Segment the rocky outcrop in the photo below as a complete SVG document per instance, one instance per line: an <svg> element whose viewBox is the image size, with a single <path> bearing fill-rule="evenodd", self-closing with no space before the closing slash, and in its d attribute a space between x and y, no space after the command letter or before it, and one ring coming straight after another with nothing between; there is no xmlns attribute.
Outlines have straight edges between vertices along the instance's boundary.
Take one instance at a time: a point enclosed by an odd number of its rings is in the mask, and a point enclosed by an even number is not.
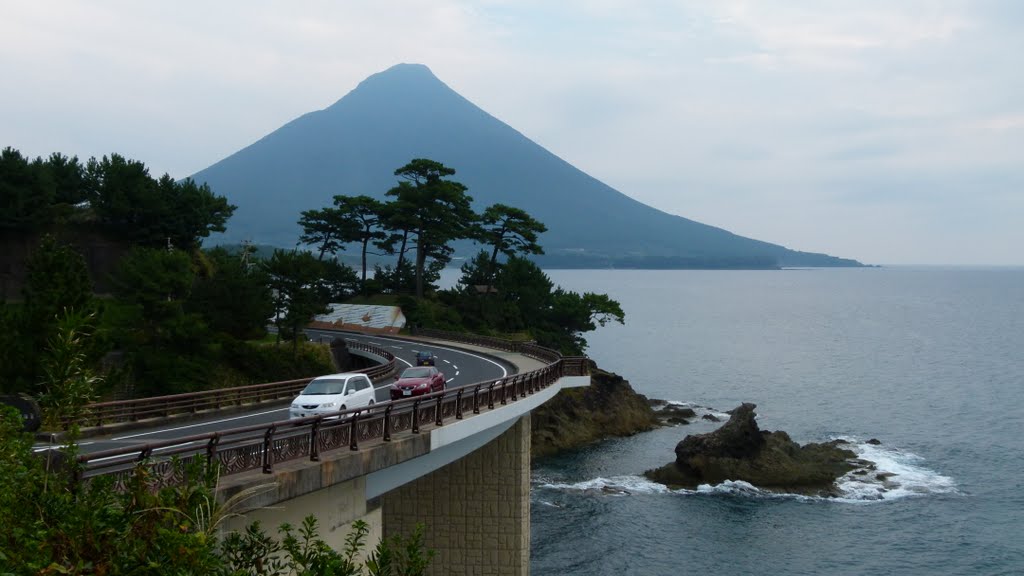
<svg viewBox="0 0 1024 576"><path fill-rule="evenodd" d="M755 404L745 403L732 411L730 420L712 433L686 436L675 448L676 460L664 466L644 473L648 478L672 487L695 487L701 484L717 484L727 480L742 480L761 488L778 491L821 494L835 494L835 482L839 477L855 468L855 453L842 447L842 442L800 445L792 441L786 432L761 431L756 423Z"/></svg>
<svg viewBox="0 0 1024 576"><path fill-rule="evenodd" d="M591 385L587 387L562 390L557 396L532 412L532 456L537 457L577 448L608 437L627 436L656 428L660 422L648 399L634 390L627 380L616 374L601 370L591 363Z"/></svg>
<svg viewBox="0 0 1024 576"><path fill-rule="evenodd" d="M670 404L663 400L651 400L651 405L660 421L662 425L688 425L692 419L696 419L697 415L694 409L688 406L683 406L675 404Z"/></svg>

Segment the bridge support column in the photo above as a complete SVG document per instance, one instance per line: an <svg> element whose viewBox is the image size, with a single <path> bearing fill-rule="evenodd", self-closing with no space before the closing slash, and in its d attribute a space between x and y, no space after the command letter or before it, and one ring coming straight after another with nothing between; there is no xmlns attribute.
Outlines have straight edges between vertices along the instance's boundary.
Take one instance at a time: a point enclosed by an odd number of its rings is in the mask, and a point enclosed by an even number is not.
<svg viewBox="0 0 1024 576"><path fill-rule="evenodd" d="M530 416L526 413L508 430L486 445L461 459L383 495L381 499L384 535L410 534L418 522L425 525L425 544L438 552L431 565L431 574L524 575L529 573L530 543Z"/></svg>

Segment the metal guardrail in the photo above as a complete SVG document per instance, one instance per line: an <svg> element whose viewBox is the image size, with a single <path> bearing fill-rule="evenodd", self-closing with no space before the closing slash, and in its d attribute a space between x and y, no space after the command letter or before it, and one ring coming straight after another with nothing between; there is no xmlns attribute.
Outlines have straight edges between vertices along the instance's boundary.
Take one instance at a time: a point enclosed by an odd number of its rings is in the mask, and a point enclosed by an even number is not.
<svg viewBox="0 0 1024 576"><path fill-rule="evenodd" d="M85 427L100 427L116 423L135 422L152 418L167 418L175 415L192 414L238 406L251 405L293 399L313 377L245 386L210 390L198 392L90 404L85 407L85 415L75 420L62 422L65 430L75 423ZM352 371L366 374L375 382L388 378L396 372L396 360L393 354L377 346L349 340L347 348L381 356L385 363Z"/></svg>
<svg viewBox="0 0 1024 576"><path fill-rule="evenodd" d="M321 415L155 442L141 446L123 447L78 456L80 481L107 474L114 477L115 488L126 489L138 465L147 467L149 480L157 488L182 481L180 475L188 463L201 459L207 466L216 466L222 476L257 470L272 474L275 464L300 459L318 461L323 452L347 447L354 452L367 444L391 441L394 434L402 432L418 434L424 426L441 426L447 421L458 420L520 400L551 385L563 376L584 376L589 374L589 360L585 357L562 357L556 352L530 344L529 351L555 357L555 361L542 368L528 372L449 389L418 397L376 404L372 408L350 409L326 416ZM484 345L480 340L472 343Z"/></svg>

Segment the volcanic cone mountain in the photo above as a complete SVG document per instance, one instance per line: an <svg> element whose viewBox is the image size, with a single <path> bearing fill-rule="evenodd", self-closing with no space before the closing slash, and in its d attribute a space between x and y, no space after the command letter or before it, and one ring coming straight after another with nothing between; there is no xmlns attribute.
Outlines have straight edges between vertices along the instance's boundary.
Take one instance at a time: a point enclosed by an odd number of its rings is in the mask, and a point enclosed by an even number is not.
<svg viewBox="0 0 1024 576"><path fill-rule="evenodd" d="M305 114L245 148L192 176L195 180L206 183L238 207L226 233L212 240L218 243L249 241L287 247L294 246L301 231L296 223L302 210L328 207L336 194L380 197L397 182L393 172L414 158L430 158L458 170L454 178L467 186L477 211L497 202L522 208L550 229L539 239L547 254L537 260L544 266L578 267L719 268L757 268L783 266L859 266L855 261L791 250L662 212L628 197L579 170L457 94L422 65L401 64L365 79L351 92L326 109ZM473 246L457 246L457 255L469 256Z"/></svg>

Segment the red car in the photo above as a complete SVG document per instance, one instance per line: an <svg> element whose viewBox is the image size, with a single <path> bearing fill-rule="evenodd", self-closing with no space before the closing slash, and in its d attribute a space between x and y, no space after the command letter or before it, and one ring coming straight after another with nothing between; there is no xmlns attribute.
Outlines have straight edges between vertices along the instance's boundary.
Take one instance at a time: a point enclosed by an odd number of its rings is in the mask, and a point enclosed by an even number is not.
<svg viewBox="0 0 1024 576"><path fill-rule="evenodd" d="M415 366L406 369L390 388L390 395L393 400L414 396L422 395L446 389L445 375L433 366Z"/></svg>

